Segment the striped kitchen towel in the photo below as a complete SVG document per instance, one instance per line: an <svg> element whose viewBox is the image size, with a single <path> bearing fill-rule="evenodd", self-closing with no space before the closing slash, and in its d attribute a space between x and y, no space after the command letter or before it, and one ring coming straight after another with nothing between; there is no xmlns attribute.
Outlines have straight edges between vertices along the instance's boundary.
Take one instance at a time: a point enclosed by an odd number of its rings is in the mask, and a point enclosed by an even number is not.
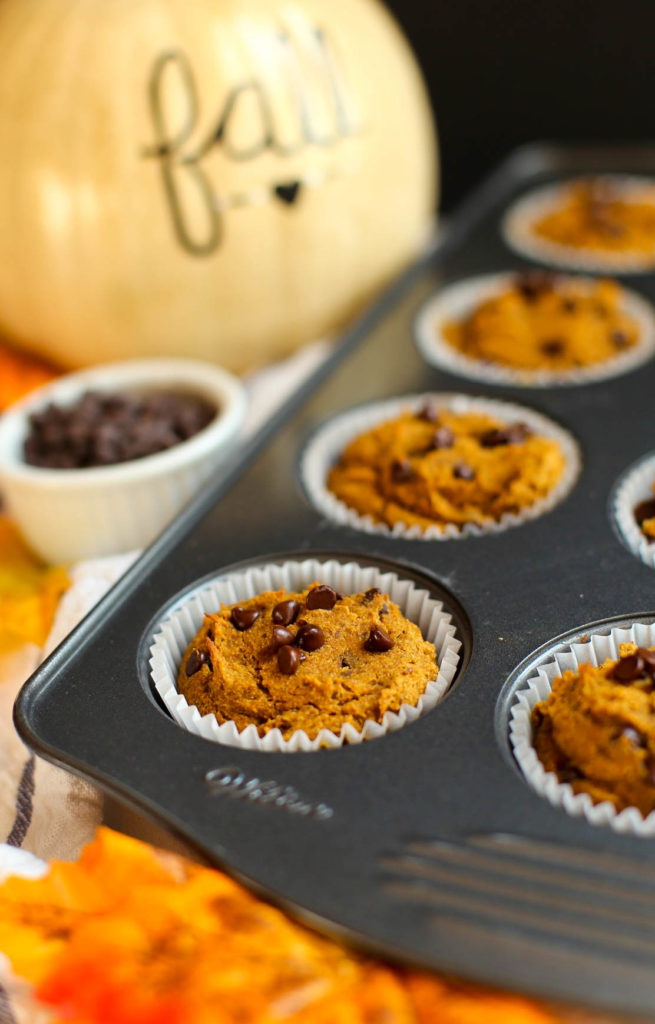
<svg viewBox="0 0 655 1024"><path fill-rule="evenodd" d="M82 618L132 562L135 554L81 563L71 571L71 586L60 603L46 647L42 650L31 644L0 657L0 841L31 852L44 859L75 859L84 845L91 840L101 819L102 803L100 793L90 785L36 757L22 743L13 726L12 709L18 690L39 663Z"/></svg>

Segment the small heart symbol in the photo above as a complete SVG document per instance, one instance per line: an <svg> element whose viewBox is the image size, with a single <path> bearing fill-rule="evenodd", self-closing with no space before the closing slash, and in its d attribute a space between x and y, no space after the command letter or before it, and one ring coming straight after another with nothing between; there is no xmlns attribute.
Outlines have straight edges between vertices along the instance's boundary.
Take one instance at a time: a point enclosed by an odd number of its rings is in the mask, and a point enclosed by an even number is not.
<svg viewBox="0 0 655 1024"><path fill-rule="evenodd" d="M278 199L289 205L294 204L298 197L301 187L301 182L297 181L286 183L275 186L274 191Z"/></svg>

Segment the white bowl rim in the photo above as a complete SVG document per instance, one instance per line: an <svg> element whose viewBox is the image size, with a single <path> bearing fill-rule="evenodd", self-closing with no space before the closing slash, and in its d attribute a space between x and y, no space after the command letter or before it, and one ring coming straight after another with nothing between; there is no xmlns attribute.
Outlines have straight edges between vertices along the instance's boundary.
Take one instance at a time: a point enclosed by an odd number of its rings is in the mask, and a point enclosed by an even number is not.
<svg viewBox="0 0 655 1024"><path fill-rule="evenodd" d="M237 378L218 366L204 361L166 358L157 358L106 363L57 377L10 406L0 416L0 481L9 480L28 482L50 489L84 490L105 485L112 486L125 484L137 478L141 480L163 476L214 450L235 434L245 417L247 402L245 388ZM189 439L161 452L113 465L80 469L53 469L28 465L16 456L14 449L16 433L21 431L31 413L53 401L71 402L89 389L106 390L127 390L131 386L152 389L167 387L193 390L200 396L218 404L218 413L207 426Z"/></svg>

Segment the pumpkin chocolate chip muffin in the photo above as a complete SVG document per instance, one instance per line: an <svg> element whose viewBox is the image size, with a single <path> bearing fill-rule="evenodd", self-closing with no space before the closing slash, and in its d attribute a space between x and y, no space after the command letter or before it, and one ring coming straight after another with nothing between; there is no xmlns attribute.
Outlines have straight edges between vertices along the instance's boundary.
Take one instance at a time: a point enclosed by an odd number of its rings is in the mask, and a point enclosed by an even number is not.
<svg viewBox="0 0 655 1024"><path fill-rule="evenodd" d="M651 497L639 502L633 509L634 518L643 535L650 543L655 542L655 497ZM653 484L653 492L655 492L655 484Z"/></svg>
<svg viewBox="0 0 655 1024"><path fill-rule="evenodd" d="M555 679L549 697L534 707L531 718L535 750L545 769L555 773L561 781L569 783L575 793L588 793L595 803L609 801L619 810L634 806L645 816L655 810L655 648L639 648L633 642L620 645L620 660L607 659L602 665L583 664Z"/></svg>
<svg viewBox="0 0 655 1024"><path fill-rule="evenodd" d="M374 588L363 593L341 596L331 587L316 583L302 592L269 591L206 616L202 627L187 648L178 674L178 691L203 714L214 714L219 723L234 722L239 731L254 724L260 736L278 728L286 740L299 729L313 740L323 728L338 733L347 722L360 732L367 720L380 722L387 711L397 712L403 704L416 705L429 682L437 678L438 669L434 645L424 640L417 625L407 620L387 595Z"/></svg>
<svg viewBox="0 0 655 1024"><path fill-rule="evenodd" d="M608 361L637 344L640 334L638 322L622 309L623 290L617 282L561 276L539 270L516 275L496 294L481 302L464 319L447 321L441 326L441 333L448 343L466 357L519 370L538 371L564 371Z"/></svg>
<svg viewBox="0 0 655 1024"><path fill-rule="evenodd" d="M537 237L576 250L590 250L609 255L626 255L655 260L655 186L647 184L636 184L630 188L622 187L610 178L580 179L562 191L561 201L532 224L532 230Z"/></svg>
<svg viewBox="0 0 655 1024"><path fill-rule="evenodd" d="M424 528L471 524L483 525L498 520L507 513L518 513L546 497L560 481L565 469L565 458L559 443L554 439L536 434L523 422L508 423L486 413L474 411L459 413L435 407L429 402L416 412L408 411L371 429L357 437L346 447L328 475L327 486L336 497L363 516L390 527L400 524Z"/></svg>

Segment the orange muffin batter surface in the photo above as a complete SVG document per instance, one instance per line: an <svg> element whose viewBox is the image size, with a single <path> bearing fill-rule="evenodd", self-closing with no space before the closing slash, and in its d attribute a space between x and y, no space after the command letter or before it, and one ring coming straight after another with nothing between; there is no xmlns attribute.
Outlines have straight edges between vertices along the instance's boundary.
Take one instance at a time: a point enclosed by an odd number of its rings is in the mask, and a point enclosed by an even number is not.
<svg viewBox="0 0 655 1024"><path fill-rule="evenodd" d="M360 594L342 596L328 586L316 584L299 594L273 590L206 616L204 624L186 651L178 676L178 689L203 715L213 713L221 724L232 720L240 731L253 724L261 736L277 727L286 739L301 729L313 740L323 728L338 734L346 722L360 731L368 719L380 722L387 711L397 712L403 703L416 705L429 682L436 679L438 671L434 645L424 640L418 626L406 619L396 604L376 588Z"/></svg>
<svg viewBox="0 0 655 1024"><path fill-rule="evenodd" d="M468 357L521 370L568 370L608 361L635 345L639 339L639 324L621 308L622 289L618 283L608 280L594 281L539 272L517 275L512 283L497 295L482 302L464 320L445 323L441 331L448 342Z"/></svg>
<svg viewBox="0 0 655 1024"><path fill-rule="evenodd" d="M599 667L584 663L577 671L568 671L555 680L548 699L537 704L532 713L535 749L546 770L556 773L562 782L568 782L576 793L588 793L594 802L610 801L619 810L634 806L645 816L655 810L655 648L642 649L631 643L621 644L619 661L608 659Z"/></svg>
<svg viewBox="0 0 655 1024"><path fill-rule="evenodd" d="M611 182L601 178L577 181L570 189L565 190L561 205L535 222L533 229L537 236L556 243L578 249L589 249L611 254L628 254L655 257L655 188L635 186L634 194L614 188Z"/></svg>
<svg viewBox="0 0 655 1024"><path fill-rule="evenodd" d="M429 403L416 413L409 411L362 434L347 446L328 476L328 487L339 499L362 515L391 527L398 523L425 528L453 524L459 527L469 523L482 525L500 519L505 513L517 513L547 496L560 480L565 468L565 459L559 444L553 439L535 435L522 423L507 423L481 412L457 413L435 409Z"/></svg>

